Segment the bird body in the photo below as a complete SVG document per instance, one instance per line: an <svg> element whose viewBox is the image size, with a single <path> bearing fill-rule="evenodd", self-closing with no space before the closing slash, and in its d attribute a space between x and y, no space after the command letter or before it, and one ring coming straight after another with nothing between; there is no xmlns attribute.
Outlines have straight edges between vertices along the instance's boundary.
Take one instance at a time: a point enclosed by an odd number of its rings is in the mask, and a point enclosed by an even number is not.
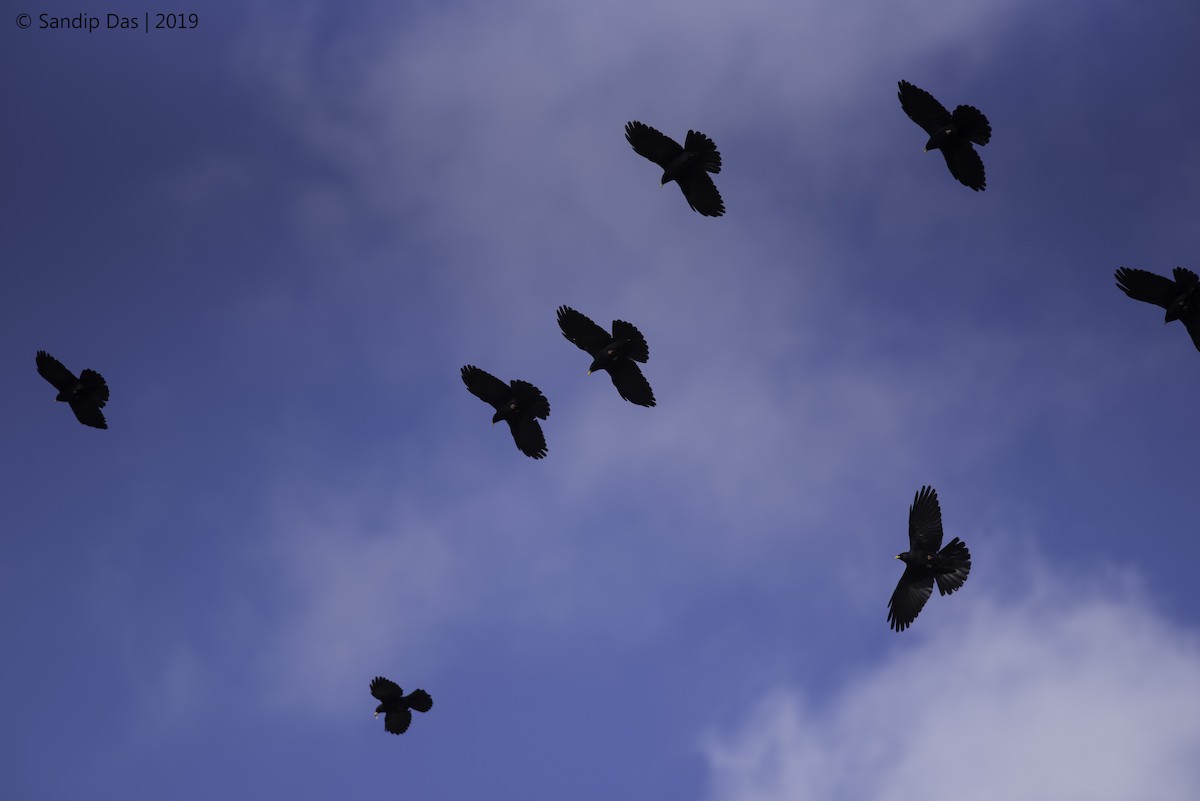
<svg viewBox="0 0 1200 801"><path fill-rule="evenodd" d="M494 407L496 411L492 419L493 425L503 420L507 422L519 451L532 458L539 459L545 457L548 452L543 431L535 418L547 419L551 410L548 401L538 388L525 381L513 380L507 384L477 367L467 365L461 368L462 379L470 392Z"/></svg>
<svg viewBox="0 0 1200 801"><path fill-rule="evenodd" d="M601 370L607 371L614 385L623 399L640 406L653 407L656 403L652 390L637 364L647 362L649 357L648 344L639 330L630 323L620 320L613 320L611 335L583 314L567 306L561 306L557 311L558 324L565 338L593 357L588 374Z"/></svg>
<svg viewBox="0 0 1200 801"><path fill-rule="evenodd" d="M689 130L683 146L655 129L637 121L630 121L625 128L626 139L637 153L655 163L664 170L660 183L664 185L671 181L676 182L692 209L704 216L718 217L726 211L721 197L709 174L719 174L722 164L721 156L712 139L697 131Z"/></svg>
<svg viewBox="0 0 1200 801"><path fill-rule="evenodd" d="M974 106L959 105L952 114L927 92L906 81L900 81L898 95L903 109L908 116L930 135L924 152L936 149L941 151L952 174L959 182L977 191L985 190L986 178L983 163L972 144L985 145L990 141L991 127L986 117Z"/></svg>
<svg viewBox="0 0 1200 801"><path fill-rule="evenodd" d="M905 562L905 570L889 601L888 623L893 630L899 632L911 625L931 595L935 582L941 595L948 595L959 589L967 578L971 567L970 554L965 544L957 536L944 548L940 547L943 537L940 506L934 488L925 485L918 492L910 509L909 520L910 549L894 557Z"/></svg>
<svg viewBox="0 0 1200 801"><path fill-rule="evenodd" d="M1195 273L1179 266L1173 269L1174 280L1140 269L1121 267L1115 272L1118 287L1131 298L1156 305L1166 310L1163 324L1178 320L1184 324L1196 348L1200 351L1200 279Z"/></svg>
<svg viewBox="0 0 1200 801"><path fill-rule="evenodd" d="M107 429L107 423L101 410L109 400L109 389L103 377L96 371L84 369L78 378L56 359L44 351L38 351L36 357L37 370L42 377L58 390L56 401L67 403L81 424L96 428Z"/></svg>
<svg viewBox="0 0 1200 801"><path fill-rule="evenodd" d="M380 702L375 711L376 718L381 714L385 715L385 730L396 735L402 734L409 728L412 718L410 709L423 713L428 712L432 707L432 698L424 689L418 689L405 696L399 685L383 677L375 677L370 683L370 692Z"/></svg>

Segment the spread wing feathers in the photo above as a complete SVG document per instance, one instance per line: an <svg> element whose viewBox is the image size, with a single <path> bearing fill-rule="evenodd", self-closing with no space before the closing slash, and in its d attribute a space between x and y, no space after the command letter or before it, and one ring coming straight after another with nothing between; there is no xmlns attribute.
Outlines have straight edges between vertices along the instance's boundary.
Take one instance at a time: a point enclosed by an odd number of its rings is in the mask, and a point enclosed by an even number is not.
<svg viewBox="0 0 1200 801"><path fill-rule="evenodd" d="M676 180L687 201L692 209L704 216L715 217L722 216L726 211L721 197L714 183L707 172L698 171L686 176L680 176Z"/></svg>
<svg viewBox="0 0 1200 801"><path fill-rule="evenodd" d="M1200 350L1200 314L1192 319L1184 321L1187 330L1197 350Z"/></svg>
<svg viewBox="0 0 1200 801"><path fill-rule="evenodd" d="M510 419L508 423L515 442L520 451L531 458L538 459L544 458L548 452L543 431L537 421L532 419L522 419L514 421Z"/></svg>
<svg viewBox="0 0 1200 801"><path fill-rule="evenodd" d="M923 486L918 492L910 509L909 526L910 550L936 552L941 546L943 535L940 507L935 490L930 486Z"/></svg>
<svg viewBox="0 0 1200 801"><path fill-rule="evenodd" d="M1117 286L1131 298L1157 305L1165 309L1169 307L1179 292L1179 286L1171 279L1140 269L1121 267L1115 273Z"/></svg>
<svg viewBox="0 0 1200 801"><path fill-rule="evenodd" d="M412 718L411 712L406 708L393 711L390 711L385 714L384 726L386 731L397 735L405 733L411 724Z"/></svg>
<svg viewBox="0 0 1200 801"><path fill-rule="evenodd" d="M713 140L700 132L689 130L685 140L684 148L687 152L696 156L697 162L705 171L716 174L721 171L722 162L720 154Z"/></svg>
<svg viewBox="0 0 1200 801"><path fill-rule="evenodd" d="M375 677L370 684L370 689L371 695L382 702L386 702L400 699L403 695L401 687L395 683L383 677Z"/></svg>
<svg viewBox="0 0 1200 801"><path fill-rule="evenodd" d="M985 116L976 107L965 105L959 105L953 113L952 118L960 134L976 144L985 146L990 141L991 133L990 124Z"/></svg>
<svg viewBox="0 0 1200 801"><path fill-rule="evenodd" d="M952 121L952 116L949 111L927 92L906 81L900 81L898 95L903 109L908 116L931 136L948 123Z"/></svg>
<svg viewBox="0 0 1200 801"><path fill-rule="evenodd" d="M969 143L964 142L959 146L942 148L944 158L952 174L959 182L976 191L984 190L986 183L985 170L980 156Z"/></svg>
<svg viewBox="0 0 1200 801"><path fill-rule="evenodd" d="M432 707L432 698L424 689L416 689L408 697L408 704L412 709L422 713L428 712Z"/></svg>
<svg viewBox="0 0 1200 801"><path fill-rule="evenodd" d="M1172 270L1175 277L1175 281L1182 287L1200 284L1200 277L1191 271L1181 267L1177 267Z"/></svg>
<svg viewBox="0 0 1200 801"><path fill-rule="evenodd" d="M477 397L498 409L510 396L510 390L509 385L492 375L472 365L467 365L461 368L462 379L470 392Z"/></svg>
<svg viewBox="0 0 1200 801"><path fill-rule="evenodd" d="M88 426L100 429L108 429L105 418L98 405L92 401L81 399L73 399L68 404L79 422Z"/></svg>
<svg viewBox="0 0 1200 801"><path fill-rule="evenodd" d="M651 387L635 362L623 359L609 369L612 382L623 399L640 406L653 407L656 403Z"/></svg>
<svg viewBox="0 0 1200 801"><path fill-rule="evenodd" d="M936 580L940 594L944 596L952 593L960 588L967 578L971 567L970 554L965 544L956 536L939 554L939 559L944 567L952 568L952 572L936 575Z"/></svg>
<svg viewBox="0 0 1200 801"><path fill-rule="evenodd" d="M37 370L39 374L60 392L70 390L77 382L77 377L56 359L44 351L38 351L36 357Z"/></svg>
<svg viewBox="0 0 1200 801"><path fill-rule="evenodd" d="M542 419L547 419L550 413L550 407L548 401L538 388L527 382L520 380L512 380L511 385L511 395L516 398L517 402L529 410L531 414Z"/></svg>
<svg viewBox="0 0 1200 801"><path fill-rule="evenodd" d="M565 338L573 344L593 356L610 342L612 338L605 330L584 315L569 307L564 305L557 310L557 317L559 326Z"/></svg>
<svg viewBox="0 0 1200 801"><path fill-rule="evenodd" d="M888 622L894 631L903 631L911 625L931 595L934 581L932 577L918 578L913 568L906 566L905 571L898 583L888 604Z"/></svg>
<svg viewBox="0 0 1200 801"><path fill-rule="evenodd" d="M657 164L664 169L683 151L682 147L672 139L653 128L637 121L632 121L626 124L625 131L626 139L637 153Z"/></svg>
<svg viewBox="0 0 1200 801"><path fill-rule="evenodd" d="M648 345L644 337L636 327L624 320L614 320L612 328L613 334L612 339L625 339L627 343L627 356L631 359L644 363L648 361L649 355Z"/></svg>
<svg viewBox="0 0 1200 801"><path fill-rule="evenodd" d="M95 371L86 369L81 372L79 380L88 398L99 407L103 407L109 400L109 389L103 377Z"/></svg>

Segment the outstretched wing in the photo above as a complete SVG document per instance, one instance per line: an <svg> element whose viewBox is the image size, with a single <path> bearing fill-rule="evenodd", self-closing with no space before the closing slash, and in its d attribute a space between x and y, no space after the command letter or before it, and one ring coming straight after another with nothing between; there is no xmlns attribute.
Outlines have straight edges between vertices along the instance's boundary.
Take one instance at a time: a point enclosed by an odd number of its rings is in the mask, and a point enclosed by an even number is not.
<svg viewBox="0 0 1200 801"><path fill-rule="evenodd" d="M392 711L388 711L385 715L385 730L393 734L399 735L407 731L412 721L412 714L407 708L403 708Z"/></svg>
<svg viewBox="0 0 1200 801"><path fill-rule="evenodd" d="M932 577L918 578L913 568L906 565L905 571L898 583L888 603L888 622L894 631L903 631L911 625L931 595L934 581Z"/></svg>
<svg viewBox="0 0 1200 801"><path fill-rule="evenodd" d="M382 702L386 702L398 700L403 696L401 687L395 683L383 677L375 677L370 684L370 692L374 697Z"/></svg>
<svg viewBox="0 0 1200 801"><path fill-rule="evenodd" d="M665 170L667 165L684 150L677 142L655 129L637 121L630 121L625 127L625 137L630 144L637 153L657 164Z"/></svg>
<svg viewBox="0 0 1200 801"><path fill-rule="evenodd" d="M61 392L71 389L77 382L77 377L56 359L44 351L38 351L36 357L37 370L39 374Z"/></svg>
<svg viewBox="0 0 1200 801"><path fill-rule="evenodd" d="M681 176L676 179L679 186L691 208L704 216L715 217L722 216L726 211L721 197L713 181L706 171L697 171L685 176Z"/></svg>
<svg viewBox="0 0 1200 801"><path fill-rule="evenodd" d="M1180 292L1176 283L1168 278L1140 269L1121 267L1115 273L1117 286L1130 297L1137 300L1154 304L1166 309Z"/></svg>
<svg viewBox="0 0 1200 801"><path fill-rule="evenodd" d="M557 311L558 324L565 338L578 347L593 356L610 342L612 338L605 330L586 316L565 305L559 307Z"/></svg>
<svg viewBox="0 0 1200 801"><path fill-rule="evenodd" d="M608 370L614 385L623 399L640 406L651 407L657 405L650 385L640 370L636 362L625 359L621 359Z"/></svg>
<svg viewBox="0 0 1200 801"><path fill-rule="evenodd" d="M517 420L507 420L515 442L520 451L531 458L538 459L544 458L548 452L543 431L536 419L521 418Z"/></svg>
<svg viewBox="0 0 1200 801"><path fill-rule="evenodd" d="M927 92L904 80L898 82L899 89L898 94L903 111L930 136L953 120L949 111Z"/></svg>
<svg viewBox="0 0 1200 801"><path fill-rule="evenodd" d="M471 365L467 365L461 368L462 379L471 393L496 408L500 407L511 395L509 385L483 370Z"/></svg>
<svg viewBox="0 0 1200 801"><path fill-rule="evenodd" d="M939 550L943 537L941 514L936 492L931 486L923 486L918 492L910 509L909 524L910 551L924 551L935 552Z"/></svg>
<svg viewBox="0 0 1200 801"><path fill-rule="evenodd" d="M550 407L547 399L536 386L521 380L515 380L511 382L510 393L522 407L528 410L533 416L547 420L550 413Z"/></svg>
<svg viewBox="0 0 1200 801"><path fill-rule="evenodd" d="M424 689L416 689L407 698L407 703L412 709L422 713L428 712L432 707L432 698Z"/></svg>
<svg viewBox="0 0 1200 801"><path fill-rule="evenodd" d="M107 429L106 420L97 403L84 399L72 399L68 404L79 422L85 425L100 429Z"/></svg>
<svg viewBox="0 0 1200 801"><path fill-rule="evenodd" d="M979 155L969 142L963 141L956 147L943 147L942 152L946 162L952 174L959 182L976 191L981 191L985 189L986 181L984 165Z"/></svg>

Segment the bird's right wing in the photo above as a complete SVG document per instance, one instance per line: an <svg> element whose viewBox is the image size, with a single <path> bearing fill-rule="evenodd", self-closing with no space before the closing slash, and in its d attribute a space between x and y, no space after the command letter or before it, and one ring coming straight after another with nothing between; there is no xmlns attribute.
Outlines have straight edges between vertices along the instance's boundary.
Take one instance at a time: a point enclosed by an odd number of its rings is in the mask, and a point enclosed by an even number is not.
<svg viewBox="0 0 1200 801"><path fill-rule="evenodd" d="M656 403L651 387L639 368L636 362L625 359L621 359L609 369L612 382L623 399L640 406L647 407L654 407Z"/></svg>
<svg viewBox="0 0 1200 801"><path fill-rule="evenodd" d="M412 713L407 709L394 710L386 713L384 722L385 730L393 734L400 735L407 731L412 721Z"/></svg>
<svg viewBox="0 0 1200 801"><path fill-rule="evenodd" d="M977 151L968 143L964 142L960 146L943 148L942 152L946 162L952 174L959 182L976 191L984 190L986 186L985 168Z"/></svg>
<svg viewBox="0 0 1200 801"><path fill-rule="evenodd" d="M1140 269L1121 267L1116 271L1115 276L1118 287L1133 299L1154 304L1167 309L1179 292L1179 286L1171 279Z"/></svg>
<svg viewBox="0 0 1200 801"><path fill-rule="evenodd" d="M370 689L371 695L382 702L398 699L403 695L401 687L395 683L383 677L375 677L370 684Z"/></svg>
<svg viewBox="0 0 1200 801"><path fill-rule="evenodd" d="M56 359L44 351L38 351L36 357L37 370L39 374L61 392L69 389L75 385L77 381L76 377Z"/></svg>
<svg viewBox="0 0 1200 801"><path fill-rule="evenodd" d="M544 458L548 452L544 435L540 425L535 419L525 419L513 420L509 419L509 424L515 443L520 451L531 458L538 459Z"/></svg>
<svg viewBox="0 0 1200 801"><path fill-rule="evenodd" d="M637 121L630 121L625 128L625 135L627 140L637 153L664 168L683 151L682 147L672 139L653 128Z"/></svg>
<svg viewBox="0 0 1200 801"><path fill-rule="evenodd" d="M923 486L918 492L910 509L909 524L910 551L925 551L936 552L940 549L943 537L941 514L936 492L931 486Z"/></svg>
<svg viewBox="0 0 1200 801"><path fill-rule="evenodd" d="M481 369L471 365L467 365L461 368L462 379L470 392L477 397L497 408L505 402L510 396L510 390L509 385Z"/></svg>
<svg viewBox="0 0 1200 801"><path fill-rule="evenodd" d="M902 631L910 626L932 594L934 579L930 577L923 579L916 579L911 568L906 566L905 571L898 583L888 604L888 622L894 631Z"/></svg>
<svg viewBox="0 0 1200 801"><path fill-rule="evenodd" d="M726 211L721 197L714 183L707 172L697 171L689 176L677 178L677 182L691 208L704 216L715 217L722 216Z"/></svg>
<svg viewBox="0 0 1200 801"><path fill-rule="evenodd" d="M953 120L949 111L927 92L906 81L898 81L899 88L898 95L903 109L908 116L931 136L937 131Z"/></svg>
<svg viewBox="0 0 1200 801"><path fill-rule="evenodd" d="M100 429L107 429L107 424L105 418L98 405L91 401L83 399L73 399L68 403L78 421L85 425Z"/></svg>
<svg viewBox="0 0 1200 801"><path fill-rule="evenodd" d="M610 342L612 338L603 328L581 313L565 305L559 307L557 311L558 324L565 338L578 347L593 356Z"/></svg>

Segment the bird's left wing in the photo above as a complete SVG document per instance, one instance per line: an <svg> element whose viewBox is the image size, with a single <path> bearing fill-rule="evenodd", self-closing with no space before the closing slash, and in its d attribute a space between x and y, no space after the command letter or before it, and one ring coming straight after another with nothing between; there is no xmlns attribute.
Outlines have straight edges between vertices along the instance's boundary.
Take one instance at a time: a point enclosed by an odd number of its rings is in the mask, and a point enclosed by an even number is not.
<svg viewBox="0 0 1200 801"><path fill-rule="evenodd" d="M400 735L407 731L412 721L412 713L406 708L387 712L385 715L385 730L393 734Z"/></svg>
<svg viewBox="0 0 1200 801"><path fill-rule="evenodd" d="M935 552L940 549L943 537L941 513L936 492L931 486L923 486L918 492L910 509L909 526L910 551L918 550Z"/></svg>
<svg viewBox="0 0 1200 801"><path fill-rule="evenodd" d="M482 400L497 408L507 400L510 394L509 385L485 371L472 365L467 365L461 368L462 379L470 392Z"/></svg>
<svg viewBox="0 0 1200 801"><path fill-rule="evenodd" d="M1171 279L1141 269L1122 267L1115 272L1117 286L1130 297L1137 300L1154 304L1167 309L1179 292L1179 286Z"/></svg>
<svg viewBox="0 0 1200 801"><path fill-rule="evenodd" d="M85 425L99 429L108 429L105 418L98 405L94 402L84 399L73 399L68 403L78 421Z"/></svg>
<svg viewBox="0 0 1200 801"><path fill-rule="evenodd" d="M38 351L36 357L37 370L39 374L61 392L72 388L77 382L75 375L68 370L64 365L45 351Z"/></svg>
<svg viewBox="0 0 1200 801"><path fill-rule="evenodd" d="M395 683L383 677L375 677L370 684L370 691L372 696L383 702L399 699L403 695L401 687Z"/></svg>
<svg viewBox="0 0 1200 801"><path fill-rule="evenodd" d="M980 155L969 143L963 142L960 146L941 149L945 160L952 174L959 182L976 191L985 190L986 184L985 169Z"/></svg>
<svg viewBox="0 0 1200 801"><path fill-rule="evenodd" d="M934 580L931 576L923 579L916 578L911 567L906 566L905 571L898 583L888 603L888 622L893 630L899 632L910 626L932 594Z"/></svg>
<svg viewBox="0 0 1200 801"><path fill-rule="evenodd" d="M652 389L636 363L627 359L621 359L609 369L612 382L623 399L640 406L652 407L656 404Z"/></svg>
<svg viewBox="0 0 1200 801"><path fill-rule="evenodd" d="M558 324L565 338L578 347L593 356L610 342L612 338L603 328L581 313L565 305L557 309L557 316Z"/></svg>
<svg viewBox="0 0 1200 801"><path fill-rule="evenodd" d="M513 438L519 450L524 454L535 459L540 459L546 457L548 451L543 431L536 419L521 418L516 420L510 419L508 421Z"/></svg>
<svg viewBox="0 0 1200 801"><path fill-rule="evenodd" d="M684 150L677 142L653 128L637 121L630 121L625 128L625 135L627 140L637 153L664 168Z"/></svg>
<svg viewBox="0 0 1200 801"><path fill-rule="evenodd" d="M953 119L951 113L931 95L927 92L906 81L898 81L899 88L898 95L903 109L908 116L931 136Z"/></svg>

